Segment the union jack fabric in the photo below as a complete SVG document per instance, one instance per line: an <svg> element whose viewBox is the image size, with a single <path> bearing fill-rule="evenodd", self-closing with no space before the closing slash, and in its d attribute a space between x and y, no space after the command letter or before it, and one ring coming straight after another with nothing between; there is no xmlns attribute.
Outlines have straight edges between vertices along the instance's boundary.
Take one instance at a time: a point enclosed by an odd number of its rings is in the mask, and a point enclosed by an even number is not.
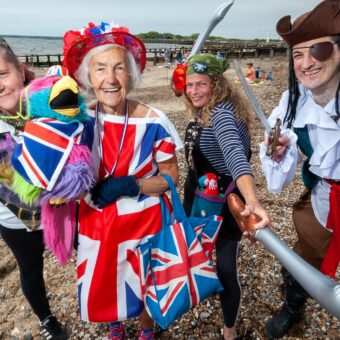
<svg viewBox="0 0 340 340"><path fill-rule="evenodd" d="M136 250L143 238L156 234L161 228L162 223L159 198L146 195L139 195L135 197L121 197L114 203L101 210L95 207L89 195L80 203L79 216L79 240L77 266L78 264L78 290L81 319L86 321L101 322L124 320L139 315L144 307L140 277L140 267ZM173 157L176 149L173 136L163 124L161 119L157 117L139 119L129 118L122 149L118 161L114 177L133 175L139 178L157 175L158 171L157 163ZM103 178L105 174L105 168L110 171L116 162L121 137L124 125L124 117L99 113L92 150L99 178Z"/></svg>
<svg viewBox="0 0 340 340"><path fill-rule="evenodd" d="M155 321L164 329L165 329L177 318L196 305L205 298L215 292L222 290L221 286L211 263L205 253L197 236L190 225L185 225L183 222L164 227L157 235L140 245L139 252L141 267L141 278L146 309ZM187 219L184 223L188 223Z"/></svg>
<svg viewBox="0 0 340 340"><path fill-rule="evenodd" d="M13 154L12 163L15 170L28 182L38 187L51 191L63 168L69 156L71 150L74 144L79 142L80 135L84 128L83 124L78 122L72 123L65 123L55 119L49 118L39 118L26 123L22 143L18 144Z"/></svg>
<svg viewBox="0 0 340 340"><path fill-rule="evenodd" d="M213 215L214 216L209 216L205 218L193 217L189 217L190 223L194 229L194 231L200 242L204 251L209 259L212 260L212 255L217 238L223 219L221 216Z"/></svg>

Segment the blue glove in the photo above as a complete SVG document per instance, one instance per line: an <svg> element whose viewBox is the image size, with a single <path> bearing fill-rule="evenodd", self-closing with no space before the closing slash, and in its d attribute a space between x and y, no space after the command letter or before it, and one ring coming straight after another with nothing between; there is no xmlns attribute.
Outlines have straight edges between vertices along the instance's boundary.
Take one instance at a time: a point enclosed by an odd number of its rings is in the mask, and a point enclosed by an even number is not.
<svg viewBox="0 0 340 340"><path fill-rule="evenodd" d="M94 203L101 209L114 202L121 196L126 196L133 197L138 195L139 191L139 187L136 180L135 176L125 176L116 178L112 177L108 177L96 185L91 191L91 198Z"/></svg>

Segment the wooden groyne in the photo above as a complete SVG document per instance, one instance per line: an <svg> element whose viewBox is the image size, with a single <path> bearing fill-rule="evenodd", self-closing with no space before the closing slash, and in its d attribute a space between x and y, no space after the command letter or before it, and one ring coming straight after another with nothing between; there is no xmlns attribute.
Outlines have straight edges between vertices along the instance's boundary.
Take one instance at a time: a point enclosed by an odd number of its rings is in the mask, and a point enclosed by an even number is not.
<svg viewBox="0 0 340 340"><path fill-rule="evenodd" d="M61 54L33 54L29 55L19 55L18 57L20 61L27 64L27 65L31 65L33 67L49 67L53 65L61 65L62 63L63 55Z"/></svg>
<svg viewBox="0 0 340 340"><path fill-rule="evenodd" d="M257 45L225 44L221 46L214 45L210 46L208 45L203 47L202 52L205 52L215 54L218 52L222 54L222 56L228 60L237 59L244 59L253 58L255 59L280 57L288 55L288 49L286 46L277 44L271 45ZM32 54L28 55L19 55L19 60L35 67L48 67L57 64L61 64L63 58L63 54ZM155 65L165 61L164 54L165 48L152 48L147 50L147 60L152 61ZM191 51L191 45L190 47L172 48L173 56L172 62L175 62L177 52L181 51L183 57Z"/></svg>
<svg viewBox="0 0 340 340"><path fill-rule="evenodd" d="M281 44L269 45L251 45L229 44L225 44L221 46L213 45L209 46L204 46L201 51L204 53L210 53L215 54L220 53L224 58L228 60L237 59L245 59L252 58L256 59L267 58L284 57L288 56L289 52L287 46ZM148 60L152 60L156 64L160 62L164 62L164 48L148 50ZM177 59L176 58L176 53L180 50L183 56L191 52L191 48L183 48L175 48L171 49L173 52L173 60Z"/></svg>

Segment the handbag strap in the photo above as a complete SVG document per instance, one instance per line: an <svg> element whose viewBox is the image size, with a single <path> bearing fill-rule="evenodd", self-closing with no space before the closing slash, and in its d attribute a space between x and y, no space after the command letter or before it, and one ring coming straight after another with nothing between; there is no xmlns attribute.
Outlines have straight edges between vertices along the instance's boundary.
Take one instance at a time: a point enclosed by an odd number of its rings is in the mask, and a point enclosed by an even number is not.
<svg viewBox="0 0 340 340"><path fill-rule="evenodd" d="M187 218L186 214L175 186L172 179L169 175L165 174L161 174L161 175L167 182L168 183L171 195L171 199L173 208L173 213L175 220L180 222L181 221L185 220Z"/></svg>
<svg viewBox="0 0 340 340"><path fill-rule="evenodd" d="M171 225L172 221L171 222L171 217L169 209L167 205L163 196L164 195L160 196L161 211L162 217L162 228L167 227L165 226Z"/></svg>

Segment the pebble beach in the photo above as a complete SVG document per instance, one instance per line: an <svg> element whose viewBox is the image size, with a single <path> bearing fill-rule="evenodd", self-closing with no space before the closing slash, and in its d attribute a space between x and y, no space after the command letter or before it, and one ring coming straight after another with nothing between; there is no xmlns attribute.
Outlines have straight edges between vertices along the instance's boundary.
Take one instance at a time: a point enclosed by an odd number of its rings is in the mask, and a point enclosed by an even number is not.
<svg viewBox="0 0 340 340"><path fill-rule="evenodd" d="M264 324L281 304L281 288L282 280L280 272L281 265L270 252L261 245L256 245L245 238L241 240L239 262L240 284L242 288L242 300L237 327L239 335L246 339L266 339L264 332ZM105 339L108 330L106 324L91 324L80 321L77 305L76 262L76 253L65 267L60 267L53 256L46 250L44 273L52 311L67 328L72 339L84 339L88 340ZM18 268L13 256L0 237L0 339L17 340L41 339L37 320L20 289ZM273 195L268 191L258 158L259 144L262 141L264 130L255 116L252 131L252 150L253 154L251 162L255 177L259 198L265 208L270 212L274 233L291 248L296 239L296 235L291 217L293 203L297 200L303 189L299 176L281 194ZM174 124L183 139L186 125L190 118L186 112L183 98L175 97L169 85L174 65L148 63L145 70L142 84L129 96L153 107L163 110ZM221 339L223 326L222 316L218 295L209 298L174 322L167 330L156 329L156 339L185 339L189 340L214 339ZM272 59L249 59L240 61L242 68L246 70L246 63L251 62L268 72L272 72L274 80L264 80L251 87L263 111L267 114L278 104L281 94L287 87L287 75L288 71L287 60L281 57ZM284 339L340 339L340 322L323 308L315 300L309 299L306 307L305 318L294 327ZM137 339L139 326L137 318L125 322L127 339ZM182 194L186 170L183 150L178 155L180 171L180 183L177 191ZM232 67L224 74L233 80L237 80L236 74ZM34 70L38 76L43 76L45 69ZM240 85L233 81L234 85L242 91Z"/></svg>

